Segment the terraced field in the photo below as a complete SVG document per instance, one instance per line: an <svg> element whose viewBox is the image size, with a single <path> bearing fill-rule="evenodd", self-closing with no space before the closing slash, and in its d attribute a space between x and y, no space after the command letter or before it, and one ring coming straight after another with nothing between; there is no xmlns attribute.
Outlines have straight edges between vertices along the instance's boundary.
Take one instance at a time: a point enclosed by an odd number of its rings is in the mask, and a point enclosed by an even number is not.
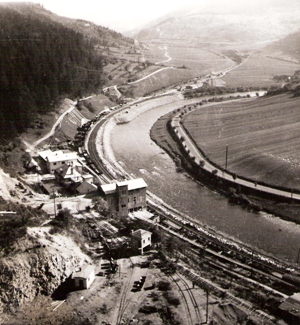
<svg viewBox="0 0 300 325"><path fill-rule="evenodd" d="M265 97L257 99L238 101L215 106L206 107L193 111L185 116L183 124L199 147L203 150L210 160L225 168L225 159L226 145L228 145L228 170L249 178L275 185L300 189L300 98L294 98L290 95L285 94L272 97Z"/></svg>

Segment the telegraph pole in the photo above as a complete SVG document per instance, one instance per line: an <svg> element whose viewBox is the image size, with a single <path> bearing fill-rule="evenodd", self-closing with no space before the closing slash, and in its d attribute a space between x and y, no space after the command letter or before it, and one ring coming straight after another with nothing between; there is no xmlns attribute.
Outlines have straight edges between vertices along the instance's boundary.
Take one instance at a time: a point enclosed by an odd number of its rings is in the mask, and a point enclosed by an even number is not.
<svg viewBox="0 0 300 325"><path fill-rule="evenodd" d="M299 264L300 252L300 247L298 250L297 262L295 263Z"/></svg>
<svg viewBox="0 0 300 325"><path fill-rule="evenodd" d="M228 159L228 143L226 146L225 162L225 171L227 171Z"/></svg>
<svg viewBox="0 0 300 325"><path fill-rule="evenodd" d="M56 217L56 206L55 197L56 197L54 189L53 188L53 192L54 206L54 217Z"/></svg>
<svg viewBox="0 0 300 325"><path fill-rule="evenodd" d="M208 289L204 290L206 291L206 320L203 322L201 322L201 325L203 324L207 324L208 320L208 309L209 295Z"/></svg>

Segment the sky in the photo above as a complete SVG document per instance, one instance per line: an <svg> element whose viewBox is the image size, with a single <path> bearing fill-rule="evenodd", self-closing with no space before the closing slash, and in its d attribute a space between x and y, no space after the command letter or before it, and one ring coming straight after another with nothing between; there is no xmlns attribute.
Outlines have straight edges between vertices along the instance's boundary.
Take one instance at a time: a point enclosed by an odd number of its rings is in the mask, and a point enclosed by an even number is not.
<svg viewBox="0 0 300 325"><path fill-rule="evenodd" d="M29 0L29 1L42 4L45 8L61 16L91 21L99 25L113 29L119 32L130 30L143 24L151 20L159 17L184 5L197 2L197 0L152 0L148 1L138 0L85 0L81 1L57 0ZM18 2L18 0L11 1L11 0L3 2Z"/></svg>

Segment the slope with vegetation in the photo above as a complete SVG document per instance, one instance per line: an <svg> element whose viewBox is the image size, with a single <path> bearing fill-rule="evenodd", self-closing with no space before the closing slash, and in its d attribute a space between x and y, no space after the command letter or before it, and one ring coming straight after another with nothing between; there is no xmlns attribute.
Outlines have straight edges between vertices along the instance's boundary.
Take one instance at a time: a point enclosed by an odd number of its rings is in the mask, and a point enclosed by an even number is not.
<svg viewBox="0 0 300 325"><path fill-rule="evenodd" d="M11 139L33 124L38 113L43 114L54 108L60 98L66 97L75 98L94 92L99 92L105 81L103 70L103 57L101 52L95 47L102 44L109 45L121 39L125 44L128 40L114 32L110 32L103 28L89 28L90 32L82 29L90 24L79 21L64 19L49 13L37 5L23 4L1 4L0 17L0 104L0 140Z"/></svg>

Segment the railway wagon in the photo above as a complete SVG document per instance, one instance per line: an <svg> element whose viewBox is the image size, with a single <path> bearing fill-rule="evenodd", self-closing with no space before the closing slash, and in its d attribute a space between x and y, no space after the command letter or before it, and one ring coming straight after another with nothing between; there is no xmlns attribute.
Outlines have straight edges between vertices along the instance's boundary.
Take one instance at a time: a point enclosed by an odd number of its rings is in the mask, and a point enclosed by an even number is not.
<svg viewBox="0 0 300 325"><path fill-rule="evenodd" d="M285 273L282 277L282 279L289 283L290 283L298 287L300 287L300 274L296 273Z"/></svg>

